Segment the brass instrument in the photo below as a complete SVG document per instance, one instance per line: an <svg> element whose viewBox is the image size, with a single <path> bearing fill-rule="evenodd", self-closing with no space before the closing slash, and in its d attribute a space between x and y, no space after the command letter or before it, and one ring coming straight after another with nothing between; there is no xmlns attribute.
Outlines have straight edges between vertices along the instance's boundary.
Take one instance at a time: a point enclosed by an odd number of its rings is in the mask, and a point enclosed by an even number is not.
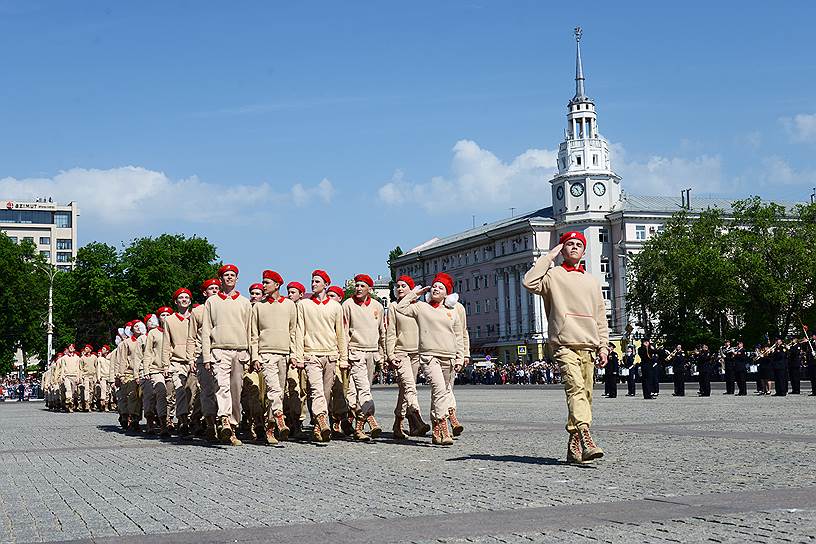
<svg viewBox="0 0 816 544"><path fill-rule="evenodd" d="M681 350L678 350L676 347L670 354L666 356L665 361L669 361L675 357Z"/></svg>

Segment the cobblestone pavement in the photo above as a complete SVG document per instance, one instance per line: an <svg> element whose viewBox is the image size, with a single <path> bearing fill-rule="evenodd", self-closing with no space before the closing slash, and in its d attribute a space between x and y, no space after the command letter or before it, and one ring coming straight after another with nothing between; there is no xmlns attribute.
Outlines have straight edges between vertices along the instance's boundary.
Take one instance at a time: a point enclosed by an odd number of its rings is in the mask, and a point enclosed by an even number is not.
<svg viewBox="0 0 816 544"><path fill-rule="evenodd" d="M622 396L615 399L595 398L593 432L608 456L591 467L565 466L564 396L559 387L457 387L458 408L467 430L452 448L431 447L430 438L395 443L388 434L370 445L337 440L327 445L290 442L280 447L247 446L239 448L130 436L118 432L115 414L53 414L40 403L0 403L0 542L91 540L98 542L249 542L317 540L329 542L641 542L816 542L816 396L748 397L725 396L672 398L666 390L656 402ZM382 427L390 430L396 390L377 387L374 392ZM429 391L421 388L421 401L427 410Z"/></svg>

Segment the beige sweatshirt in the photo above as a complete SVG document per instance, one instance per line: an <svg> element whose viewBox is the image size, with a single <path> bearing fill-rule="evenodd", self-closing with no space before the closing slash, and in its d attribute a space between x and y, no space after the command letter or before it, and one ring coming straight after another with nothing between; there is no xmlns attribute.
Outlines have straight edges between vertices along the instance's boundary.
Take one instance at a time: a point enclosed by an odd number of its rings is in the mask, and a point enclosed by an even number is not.
<svg viewBox="0 0 816 544"><path fill-rule="evenodd" d="M464 358L470 358L470 347L469 334L467 324L466 309L460 302L456 302L454 308L456 311L462 325L462 339L464 351Z"/></svg>
<svg viewBox="0 0 816 544"><path fill-rule="evenodd" d="M578 349L597 349L608 352L608 330L605 305L598 282L591 274L574 271L568 271L562 266L551 267L552 259L545 255L541 256L523 278L523 285L530 291L542 296L548 321L549 342L554 350L562 346Z"/></svg>
<svg viewBox="0 0 816 544"><path fill-rule="evenodd" d="M126 374L127 366L127 343L130 340L126 338L120 342L120 343L115 349L113 353L113 362L115 375L120 377Z"/></svg>
<svg viewBox="0 0 816 544"><path fill-rule="evenodd" d="M143 360L143 366L145 374L162 373L166 370L162 362L162 345L163 331L161 327L156 327L147 332Z"/></svg>
<svg viewBox="0 0 816 544"><path fill-rule="evenodd" d="M61 378L72 377L76 378L81 376L81 357L78 355L64 355L61 359Z"/></svg>
<svg viewBox="0 0 816 544"><path fill-rule="evenodd" d="M417 323L415 319L396 311L394 303L388 307L387 316L386 339L386 353L389 361L394 359L396 354L403 353L411 355L418 353L419 332Z"/></svg>
<svg viewBox="0 0 816 544"><path fill-rule="evenodd" d="M163 367L177 373L188 363L187 350L189 323L189 319L176 312L165 319L163 330L161 359Z"/></svg>
<svg viewBox="0 0 816 544"><path fill-rule="evenodd" d="M209 297L204 306L204 317L201 332L203 362L207 363L215 362L211 349L241 350L248 351L250 344L250 331L252 306L248 299L235 291L230 295L219 294Z"/></svg>
<svg viewBox="0 0 816 544"><path fill-rule="evenodd" d="M293 352L296 340L297 322L297 308L294 302L285 297L257 302L252 308L251 321L251 358L253 362L259 362L261 353L269 353L287 355Z"/></svg>
<svg viewBox="0 0 816 544"><path fill-rule="evenodd" d="M186 355L189 363L194 364L202 352L201 330L203 323L204 309L204 305L199 305L191 310L190 316L188 319L188 330Z"/></svg>
<svg viewBox="0 0 816 544"><path fill-rule="evenodd" d="M82 377L95 378L96 374L96 360L97 358L95 354L89 354L91 355L81 357L81 363Z"/></svg>
<svg viewBox="0 0 816 544"><path fill-rule="evenodd" d="M349 351L379 352L381 357L385 354L385 327L384 310L382 304L368 296L364 303L359 303L353 298L346 299L342 304L344 322L347 328L348 347Z"/></svg>
<svg viewBox="0 0 816 544"><path fill-rule="evenodd" d="M442 303L435 307L430 303L419 301L416 293L411 291L396 304L395 310L404 315L415 319L418 326L419 336L418 345L420 355L431 355L443 358L454 358L454 364L463 364L464 354L462 324L455 309L448 308Z"/></svg>
<svg viewBox="0 0 816 544"><path fill-rule="evenodd" d="M318 303L316 298L301 300L297 305L297 324L295 346L295 359L301 363L307 355L337 357L340 363L347 363L347 349L346 334L344 328L342 306L337 302L328 298Z"/></svg>
<svg viewBox="0 0 816 544"><path fill-rule="evenodd" d="M112 381L113 377L113 365L111 359L111 352L104 356L97 356L96 367L96 374L95 376L97 381Z"/></svg>
<svg viewBox="0 0 816 544"><path fill-rule="evenodd" d="M122 343L127 345L126 364L124 376L144 377L143 363L144 351L146 340L145 334L138 337L132 337Z"/></svg>

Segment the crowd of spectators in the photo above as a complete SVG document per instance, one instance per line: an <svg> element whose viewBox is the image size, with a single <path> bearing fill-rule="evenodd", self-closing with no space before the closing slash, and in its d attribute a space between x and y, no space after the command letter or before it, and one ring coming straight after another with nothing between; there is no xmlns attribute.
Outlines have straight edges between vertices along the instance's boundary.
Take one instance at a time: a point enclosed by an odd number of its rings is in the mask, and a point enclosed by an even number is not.
<svg viewBox="0 0 816 544"><path fill-rule="evenodd" d="M21 382L17 374L11 374L0 379L0 400L21 401L28 400L31 398L41 398L41 388L39 379L34 376L28 376Z"/></svg>

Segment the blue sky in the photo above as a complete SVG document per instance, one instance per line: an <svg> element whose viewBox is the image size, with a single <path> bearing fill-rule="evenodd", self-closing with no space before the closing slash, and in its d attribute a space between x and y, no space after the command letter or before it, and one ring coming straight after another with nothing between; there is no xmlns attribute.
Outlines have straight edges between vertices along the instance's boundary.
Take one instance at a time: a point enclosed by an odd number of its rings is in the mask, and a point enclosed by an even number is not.
<svg viewBox="0 0 816 544"><path fill-rule="evenodd" d="M755 194L784 200L807 200L816 182L816 63L807 24L816 13L813 2L790 2L781 7L763 3L584 3L506 2L316 3L292 5L246 2L239 7L191 2L25 2L0 1L0 199L47 195L80 202L80 243L96 240L117 244L136 236L173 232L206 236L218 246L220 257L241 267L243 289L266 267L278 269L286 279L306 280L313 267L326 268L337 280L361 272L387 274L386 253L399 243L405 250L433 237L460 231L472 225L506 217L511 207L522 210L548 205L554 154L565 127L565 105L574 92L574 26L582 25L587 93L596 100L601 133L614 145L613 168L622 175L625 191L643 194L677 194L681 188L733 197Z"/></svg>

